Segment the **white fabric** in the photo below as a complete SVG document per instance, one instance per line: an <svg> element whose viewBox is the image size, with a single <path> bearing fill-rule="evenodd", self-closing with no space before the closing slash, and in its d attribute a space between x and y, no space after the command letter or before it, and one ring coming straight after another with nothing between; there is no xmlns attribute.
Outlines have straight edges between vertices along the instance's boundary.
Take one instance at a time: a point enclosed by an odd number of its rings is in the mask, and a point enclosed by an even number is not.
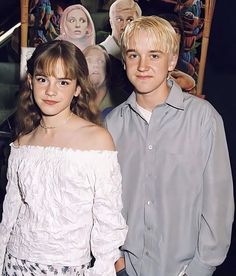
<svg viewBox="0 0 236 276"><path fill-rule="evenodd" d="M108 53L109 54L120 60L121 60L121 52L120 48L114 39L113 36L109 35L104 41L99 44L101 45L105 48Z"/></svg>
<svg viewBox="0 0 236 276"><path fill-rule="evenodd" d="M137 103L137 107L144 119L149 123L151 118L152 112L148 111L150 110L145 109L139 105Z"/></svg>
<svg viewBox="0 0 236 276"><path fill-rule="evenodd" d="M20 69L20 78L23 80L25 78L27 70L27 61L32 55L35 49L34 47L21 47L21 52Z"/></svg>
<svg viewBox="0 0 236 276"><path fill-rule="evenodd" d="M17 258L44 264L53 264L73 266L78 266L90 262L90 244L93 255L96 259L94 267L86 271L85 275L108 276L115 275L114 263L119 257L119 247L123 244L127 231L127 227L121 213L122 204L121 199L121 180L120 169L117 159L117 152L109 151L84 151L53 147L27 146L21 146L17 147L11 144L11 152L8 164L8 176L7 193L4 201L2 221L0 225L0 271L1 273L6 247L11 255Z"/></svg>

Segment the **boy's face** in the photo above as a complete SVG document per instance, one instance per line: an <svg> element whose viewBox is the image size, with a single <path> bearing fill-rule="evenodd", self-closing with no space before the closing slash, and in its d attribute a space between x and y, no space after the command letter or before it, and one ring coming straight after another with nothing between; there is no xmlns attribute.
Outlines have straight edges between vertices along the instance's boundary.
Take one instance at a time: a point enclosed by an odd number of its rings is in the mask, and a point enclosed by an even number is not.
<svg viewBox="0 0 236 276"><path fill-rule="evenodd" d="M130 81L134 86L137 93L142 94L155 94L159 92L161 93L166 88L167 84L166 79L167 79L168 71L172 71L176 64L177 60L177 56L170 54L164 53L158 50L157 46L152 36L144 30L139 30L141 31L137 32L129 38L129 44L125 54L125 63L126 67L127 75Z"/></svg>
<svg viewBox="0 0 236 276"><path fill-rule="evenodd" d="M120 39L123 32L128 24L132 21L137 18L137 11L130 9L117 10L119 9L115 10L114 11L112 18L110 18L110 22L112 30L112 34L113 36L117 41L120 45Z"/></svg>

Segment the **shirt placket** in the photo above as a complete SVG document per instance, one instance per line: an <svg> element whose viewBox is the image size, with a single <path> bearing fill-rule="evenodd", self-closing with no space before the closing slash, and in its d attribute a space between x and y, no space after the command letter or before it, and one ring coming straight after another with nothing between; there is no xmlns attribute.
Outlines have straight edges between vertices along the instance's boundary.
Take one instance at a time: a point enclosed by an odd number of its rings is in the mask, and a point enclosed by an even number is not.
<svg viewBox="0 0 236 276"><path fill-rule="evenodd" d="M144 239L143 262L146 265L141 267L141 275L148 275L148 268L153 266L151 264L154 260L157 264L158 260L158 257L155 252L156 252L155 248L161 235L158 235L158 226L156 214L157 206L158 205L157 198L158 198L155 192L154 186L159 183L155 183L156 178L155 174L156 174L155 162L157 149L158 145L157 143L158 139L158 132L161 119L161 116L157 116L157 114L153 114L150 123L146 129L146 137L144 166L145 166L143 181L145 194L144 197ZM162 109L160 107L160 112ZM159 113L158 111L154 113Z"/></svg>

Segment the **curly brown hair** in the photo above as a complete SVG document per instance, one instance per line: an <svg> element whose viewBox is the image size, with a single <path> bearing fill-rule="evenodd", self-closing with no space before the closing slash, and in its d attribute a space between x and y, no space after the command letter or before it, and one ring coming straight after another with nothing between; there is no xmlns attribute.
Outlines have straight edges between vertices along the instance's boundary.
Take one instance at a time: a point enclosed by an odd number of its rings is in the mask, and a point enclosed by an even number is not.
<svg viewBox="0 0 236 276"><path fill-rule="evenodd" d="M82 118L99 125L101 124L100 119L100 114L95 104L96 92L89 80L89 74L86 60L80 49L70 42L61 40L55 40L41 44L35 49L31 57L27 62L27 76L22 84L19 96L16 120L16 138L29 133L39 125L42 116L40 110L34 101L32 89L30 84L29 77L33 77L37 74L42 74L50 76L55 76L54 68L59 58L64 63L65 77L77 80L77 85L81 87L81 92L78 97L73 97L71 104L71 111Z"/></svg>

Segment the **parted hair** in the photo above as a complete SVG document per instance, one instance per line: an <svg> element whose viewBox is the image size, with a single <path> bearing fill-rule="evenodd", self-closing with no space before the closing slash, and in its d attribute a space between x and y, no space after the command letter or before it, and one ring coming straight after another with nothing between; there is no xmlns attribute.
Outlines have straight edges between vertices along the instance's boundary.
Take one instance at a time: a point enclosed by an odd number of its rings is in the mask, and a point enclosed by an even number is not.
<svg viewBox="0 0 236 276"><path fill-rule="evenodd" d="M95 103L96 93L89 79L89 74L86 60L80 49L70 42L61 40L55 40L41 44L35 49L31 57L27 62L27 75L21 86L18 102L16 121L16 138L29 133L39 125L42 115L40 110L34 100L32 88L29 79L33 77L37 74L41 74L51 76L56 76L54 71L58 59L62 60L64 72L66 78L76 79L77 85L81 87L81 91L78 97L73 97L70 108L72 112L82 118L95 123L100 124L100 115Z"/></svg>
<svg viewBox="0 0 236 276"><path fill-rule="evenodd" d="M156 16L141 16L129 23L125 29L122 35L121 40L121 49L123 60L125 57L126 51L129 47L129 42L131 37L136 34L141 30L145 30L159 51L175 55L178 55L179 51L179 42L180 44L179 38L171 24L166 20L160 17Z"/></svg>

